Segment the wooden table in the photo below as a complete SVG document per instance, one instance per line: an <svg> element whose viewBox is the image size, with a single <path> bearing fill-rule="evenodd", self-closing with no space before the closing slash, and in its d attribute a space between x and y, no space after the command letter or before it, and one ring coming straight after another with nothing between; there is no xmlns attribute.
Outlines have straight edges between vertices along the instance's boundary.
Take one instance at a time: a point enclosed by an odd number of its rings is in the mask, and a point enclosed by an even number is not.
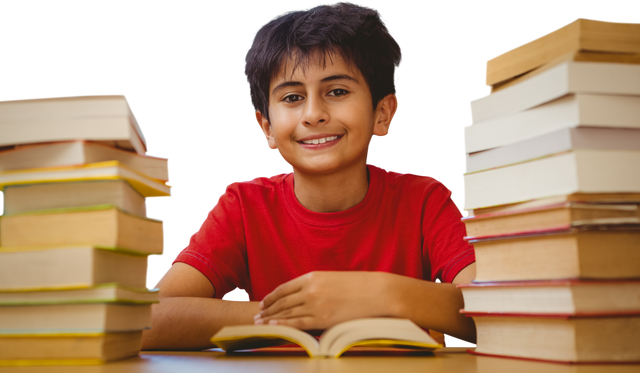
<svg viewBox="0 0 640 373"><path fill-rule="evenodd" d="M461 348L445 348L432 353L414 352L383 356L373 356L368 352L355 352L337 359L310 359L300 351L289 350L265 353L250 352L227 355L220 351L211 350L198 352L143 352L137 357L100 366L17 367L0 367L0 373L64 373L156 373L272 372L282 373L293 372L299 373L310 372L316 373L325 372L384 372L477 373L593 373L597 372L618 373L640 372L640 365L575 365L544 363L510 359L483 357L479 357L468 354Z"/></svg>

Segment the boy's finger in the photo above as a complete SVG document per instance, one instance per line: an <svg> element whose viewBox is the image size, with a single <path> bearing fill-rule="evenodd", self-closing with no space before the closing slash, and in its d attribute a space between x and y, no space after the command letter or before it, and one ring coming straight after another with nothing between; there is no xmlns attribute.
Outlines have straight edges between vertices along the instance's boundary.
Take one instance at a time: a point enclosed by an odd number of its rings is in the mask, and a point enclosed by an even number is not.
<svg viewBox="0 0 640 373"><path fill-rule="evenodd" d="M256 320L253 322L262 325L285 325L300 329L306 328L311 329L316 326L316 318L312 315L303 311L304 315L300 313L299 309L294 312L290 309L285 312L281 312L275 315Z"/></svg>
<svg viewBox="0 0 640 373"><path fill-rule="evenodd" d="M270 316L259 317L254 320L254 324L267 324L275 322L280 325L280 321L285 320L291 318L296 318L306 316L313 316L312 312L306 306L302 305L283 310L275 314L269 315Z"/></svg>
<svg viewBox="0 0 640 373"><path fill-rule="evenodd" d="M296 292L300 291L302 287L302 283L297 278L280 285L274 290L263 298L263 299L260 303L260 309L263 310L269 307L279 299L286 296Z"/></svg>
<svg viewBox="0 0 640 373"><path fill-rule="evenodd" d="M279 299L275 302L268 308L266 308L254 317L254 320L262 319L266 323L270 317L272 319L292 317L294 308L298 308L304 304L304 300L299 294L295 294L288 295Z"/></svg>

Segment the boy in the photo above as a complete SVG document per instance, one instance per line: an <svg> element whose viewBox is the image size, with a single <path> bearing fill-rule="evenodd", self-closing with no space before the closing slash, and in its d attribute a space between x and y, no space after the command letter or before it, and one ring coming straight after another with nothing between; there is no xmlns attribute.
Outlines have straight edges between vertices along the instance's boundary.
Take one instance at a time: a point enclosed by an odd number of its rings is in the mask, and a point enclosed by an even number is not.
<svg viewBox="0 0 640 373"><path fill-rule="evenodd" d="M471 341L476 340L474 323L457 312L463 305L460 291L453 284L470 282L475 275L473 249L461 239L466 232L447 188L431 178L393 173L365 164L371 135L386 135L397 106L393 74L400 60L400 49L374 10L343 3L284 15L271 21L258 32L246 59L246 70L257 120L271 149L277 149L293 169L293 173L231 185L159 284L161 302L153 308L153 328L144 334L143 349L203 349L212 347L208 339L225 324L283 324L306 330L320 330L350 319L381 316L408 318L421 326ZM230 302L219 299L237 286L248 291L251 302ZM438 277L443 283L430 282Z"/></svg>

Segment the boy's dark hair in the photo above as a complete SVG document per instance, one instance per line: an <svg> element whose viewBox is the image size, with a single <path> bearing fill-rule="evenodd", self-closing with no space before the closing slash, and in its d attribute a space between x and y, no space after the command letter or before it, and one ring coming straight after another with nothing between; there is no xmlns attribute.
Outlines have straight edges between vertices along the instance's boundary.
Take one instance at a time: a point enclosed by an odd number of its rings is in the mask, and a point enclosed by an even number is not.
<svg viewBox="0 0 640 373"><path fill-rule="evenodd" d="M299 67L304 69L309 65L312 54L317 51L321 59L322 66L326 65L325 56L331 57L337 54L345 59L347 63L359 69L370 89L374 110L379 101L387 95L395 93L394 76L394 68L399 64L401 57L400 47L388 32L377 11L348 3L340 3L333 5L316 7L306 11L298 11L287 13L271 21L259 30L247 55L245 72L250 85L252 104L268 119L269 90L271 79L279 72L280 66L290 58L297 60L292 72Z"/></svg>

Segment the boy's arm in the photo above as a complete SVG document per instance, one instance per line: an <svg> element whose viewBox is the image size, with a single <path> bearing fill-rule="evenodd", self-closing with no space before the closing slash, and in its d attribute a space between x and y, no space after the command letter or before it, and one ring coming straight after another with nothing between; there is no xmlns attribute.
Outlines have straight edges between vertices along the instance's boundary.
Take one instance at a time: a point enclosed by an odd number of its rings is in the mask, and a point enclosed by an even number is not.
<svg viewBox="0 0 640 373"><path fill-rule="evenodd" d="M261 305L262 310L256 317L256 323L272 323L291 326L303 329L325 329L340 322L363 317L394 317L410 319L422 327L432 329L472 342L476 340L475 324L472 319L460 314L459 310L463 308L463 300L461 292L454 284L469 283L475 276L475 262L458 273L452 284L431 282L383 272L312 272L297 278L282 285L265 297Z"/></svg>
<svg viewBox="0 0 640 373"><path fill-rule="evenodd" d="M214 299L215 289L208 279L196 269L184 263L175 263L158 283L160 303L153 305L152 312L152 329L143 332L142 345L142 350L188 350L205 349L214 347L209 340L224 325L253 324L253 316L259 312L258 302L237 302Z"/></svg>
<svg viewBox="0 0 640 373"><path fill-rule="evenodd" d="M464 308L464 304L461 291L455 285L469 283L475 278L476 268L474 262L458 273L451 284L429 282L401 276L404 280L405 286L398 282L396 289L399 307L396 311L401 317L413 320L416 324L434 329L438 331L476 344L476 328L472 318L465 316L458 311Z"/></svg>

